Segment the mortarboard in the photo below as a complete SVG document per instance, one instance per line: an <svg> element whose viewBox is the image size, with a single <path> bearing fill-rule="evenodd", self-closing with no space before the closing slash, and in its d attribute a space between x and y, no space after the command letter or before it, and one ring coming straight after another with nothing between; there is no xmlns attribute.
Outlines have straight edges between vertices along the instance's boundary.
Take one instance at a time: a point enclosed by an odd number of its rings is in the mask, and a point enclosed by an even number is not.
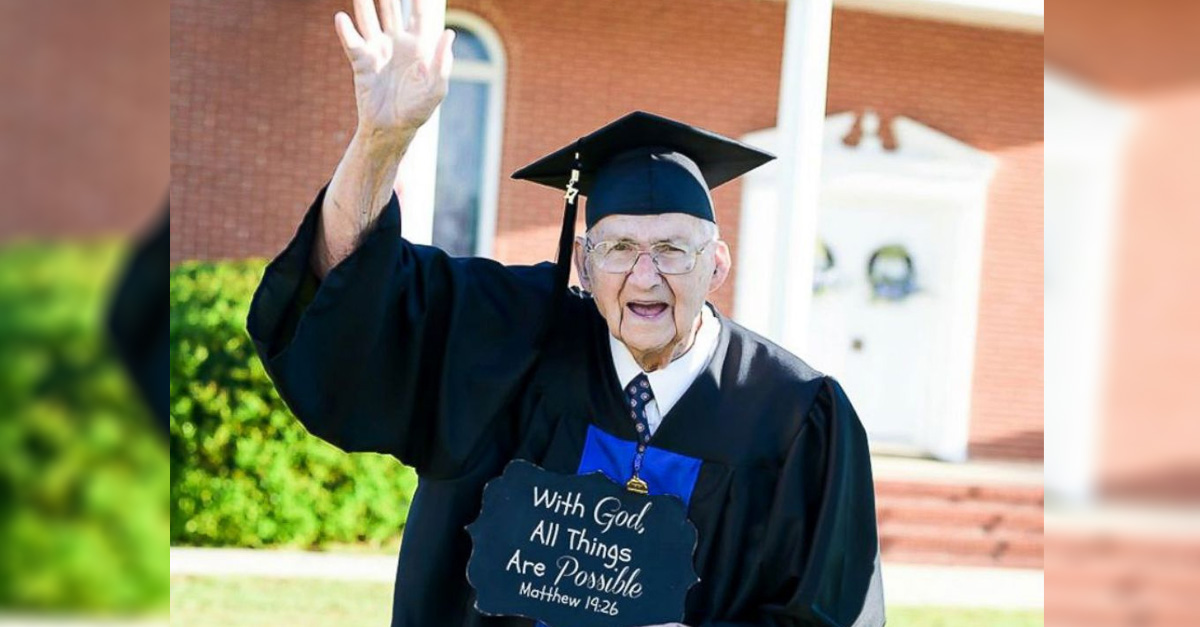
<svg viewBox="0 0 1200 627"><path fill-rule="evenodd" d="M586 224L589 229L606 216L619 214L644 215L683 213L715 222L710 190L774 159L769 153L712 132L647 112L635 111L514 172L511 177L565 190L566 203L558 253L558 293L564 292L569 273L578 195L587 196Z"/></svg>

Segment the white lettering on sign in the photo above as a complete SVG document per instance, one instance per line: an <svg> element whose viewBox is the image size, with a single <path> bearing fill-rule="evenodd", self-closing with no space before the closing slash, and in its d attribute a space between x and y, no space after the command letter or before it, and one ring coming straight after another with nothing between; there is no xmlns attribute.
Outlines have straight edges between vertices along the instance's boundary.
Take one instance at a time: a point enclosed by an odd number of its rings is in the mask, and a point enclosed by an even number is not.
<svg viewBox="0 0 1200 627"><path fill-rule="evenodd" d="M505 571L512 570L523 575L530 571L535 575L539 577L544 576L546 571L543 563L530 560L522 560L520 553L520 549L517 549L508 562L505 567Z"/></svg>
<svg viewBox="0 0 1200 627"><path fill-rule="evenodd" d="M626 565L614 574L608 573L599 573L581 569L577 558L570 556L561 556L556 563L558 572L554 580L554 586L558 585L565 579L578 587L585 588L629 598L639 598L642 593L642 584L637 580L641 572L640 568L631 569Z"/></svg>
<svg viewBox="0 0 1200 627"><path fill-rule="evenodd" d="M605 559L605 568L616 568L618 563L626 563L632 560L632 552L630 548L603 542L597 539L589 538L587 529L580 529L568 528L568 545L571 550L580 552L595 557L601 557Z"/></svg>
<svg viewBox="0 0 1200 627"><path fill-rule="evenodd" d="M542 519L533 531L530 537L530 542L539 542L545 546L555 546L559 535L560 526L559 523L549 522Z"/></svg>
<svg viewBox="0 0 1200 627"><path fill-rule="evenodd" d="M643 521L646 513L652 508L653 502L646 502L641 511L635 514L623 510L621 502L617 497L610 496L602 499L597 503L593 513L594 521L603 528L602 533L607 533L612 527L626 528L636 531L639 535L644 533Z"/></svg>
<svg viewBox="0 0 1200 627"><path fill-rule="evenodd" d="M561 593L558 588L544 585L540 588L534 588L530 582L522 582L517 593L540 601L554 603L559 603L573 607L578 607L581 602L580 598Z"/></svg>
<svg viewBox="0 0 1200 627"><path fill-rule="evenodd" d="M560 515L582 517L586 514L586 508L583 504L581 494L576 492L568 492L564 495L558 491L544 490L534 486L534 506L551 510Z"/></svg>

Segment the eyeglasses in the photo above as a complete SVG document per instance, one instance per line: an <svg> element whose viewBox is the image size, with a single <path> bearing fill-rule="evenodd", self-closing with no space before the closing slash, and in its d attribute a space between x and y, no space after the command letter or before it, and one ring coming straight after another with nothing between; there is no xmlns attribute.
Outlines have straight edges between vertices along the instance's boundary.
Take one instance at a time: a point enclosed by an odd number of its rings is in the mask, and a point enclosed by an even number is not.
<svg viewBox="0 0 1200 627"><path fill-rule="evenodd" d="M647 250L628 240L604 241L594 244L587 244L586 249L587 254L593 257L599 270L610 273L625 273L631 271L642 254L649 254L658 273L670 275L686 274L693 270L699 257L715 240L711 240L694 251L686 248L663 242L654 244Z"/></svg>

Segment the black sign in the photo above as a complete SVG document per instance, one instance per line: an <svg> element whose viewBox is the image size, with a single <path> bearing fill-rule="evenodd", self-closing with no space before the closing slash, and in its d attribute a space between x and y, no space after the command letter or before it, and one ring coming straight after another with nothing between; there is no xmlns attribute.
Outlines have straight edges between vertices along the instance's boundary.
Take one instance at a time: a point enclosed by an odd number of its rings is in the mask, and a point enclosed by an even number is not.
<svg viewBox="0 0 1200 627"><path fill-rule="evenodd" d="M630 627L682 621L687 590L698 581L692 563L697 534L682 502L674 496L633 494L598 472L583 476L552 473L524 460L510 462L502 475L486 484L479 518L466 528L475 542L466 573L477 594L476 609L485 614L519 616L538 620L552 627Z"/></svg>

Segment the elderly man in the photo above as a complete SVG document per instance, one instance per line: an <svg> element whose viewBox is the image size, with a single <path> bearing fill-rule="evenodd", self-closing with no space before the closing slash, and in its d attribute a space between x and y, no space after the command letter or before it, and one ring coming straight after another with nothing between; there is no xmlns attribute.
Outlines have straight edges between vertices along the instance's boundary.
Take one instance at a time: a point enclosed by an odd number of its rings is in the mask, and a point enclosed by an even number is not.
<svg viewBox="0 0 1200 627"><path fill-rule="evenodd" d="M403 240L393 182L407 144L445 96L454 34L444 31L433 50L423 49L425 24L417 1L406 26L396 0L355 0L357 24L340 12L334 22L353 69L359 126L327 189L318 195L294 239L266 271L248 320L251 335L283 399L311 432L346 450L388 453L415 468L421 480L410 510L395 584L393 625L531 625L528 619L480 615L464 572L472 544L463 527L478 515L483 485L516 458L565 474L599 471L634 491L678 496L699 533L693 563L700 580L686 597L687 625L879 625L883 620L872 483L864 431L840 386L784 350L727 319L705 300L729 275L731 256L716 227L709 189L767 161L771 156L728 139L650 114L633 113L520 170L513 176L567 189L568 210L558 262L518 268L476 258L459 258ZM587 196L587 236L571 241L576 194ZM570 252L584 290L565 288Z"/></svg>

